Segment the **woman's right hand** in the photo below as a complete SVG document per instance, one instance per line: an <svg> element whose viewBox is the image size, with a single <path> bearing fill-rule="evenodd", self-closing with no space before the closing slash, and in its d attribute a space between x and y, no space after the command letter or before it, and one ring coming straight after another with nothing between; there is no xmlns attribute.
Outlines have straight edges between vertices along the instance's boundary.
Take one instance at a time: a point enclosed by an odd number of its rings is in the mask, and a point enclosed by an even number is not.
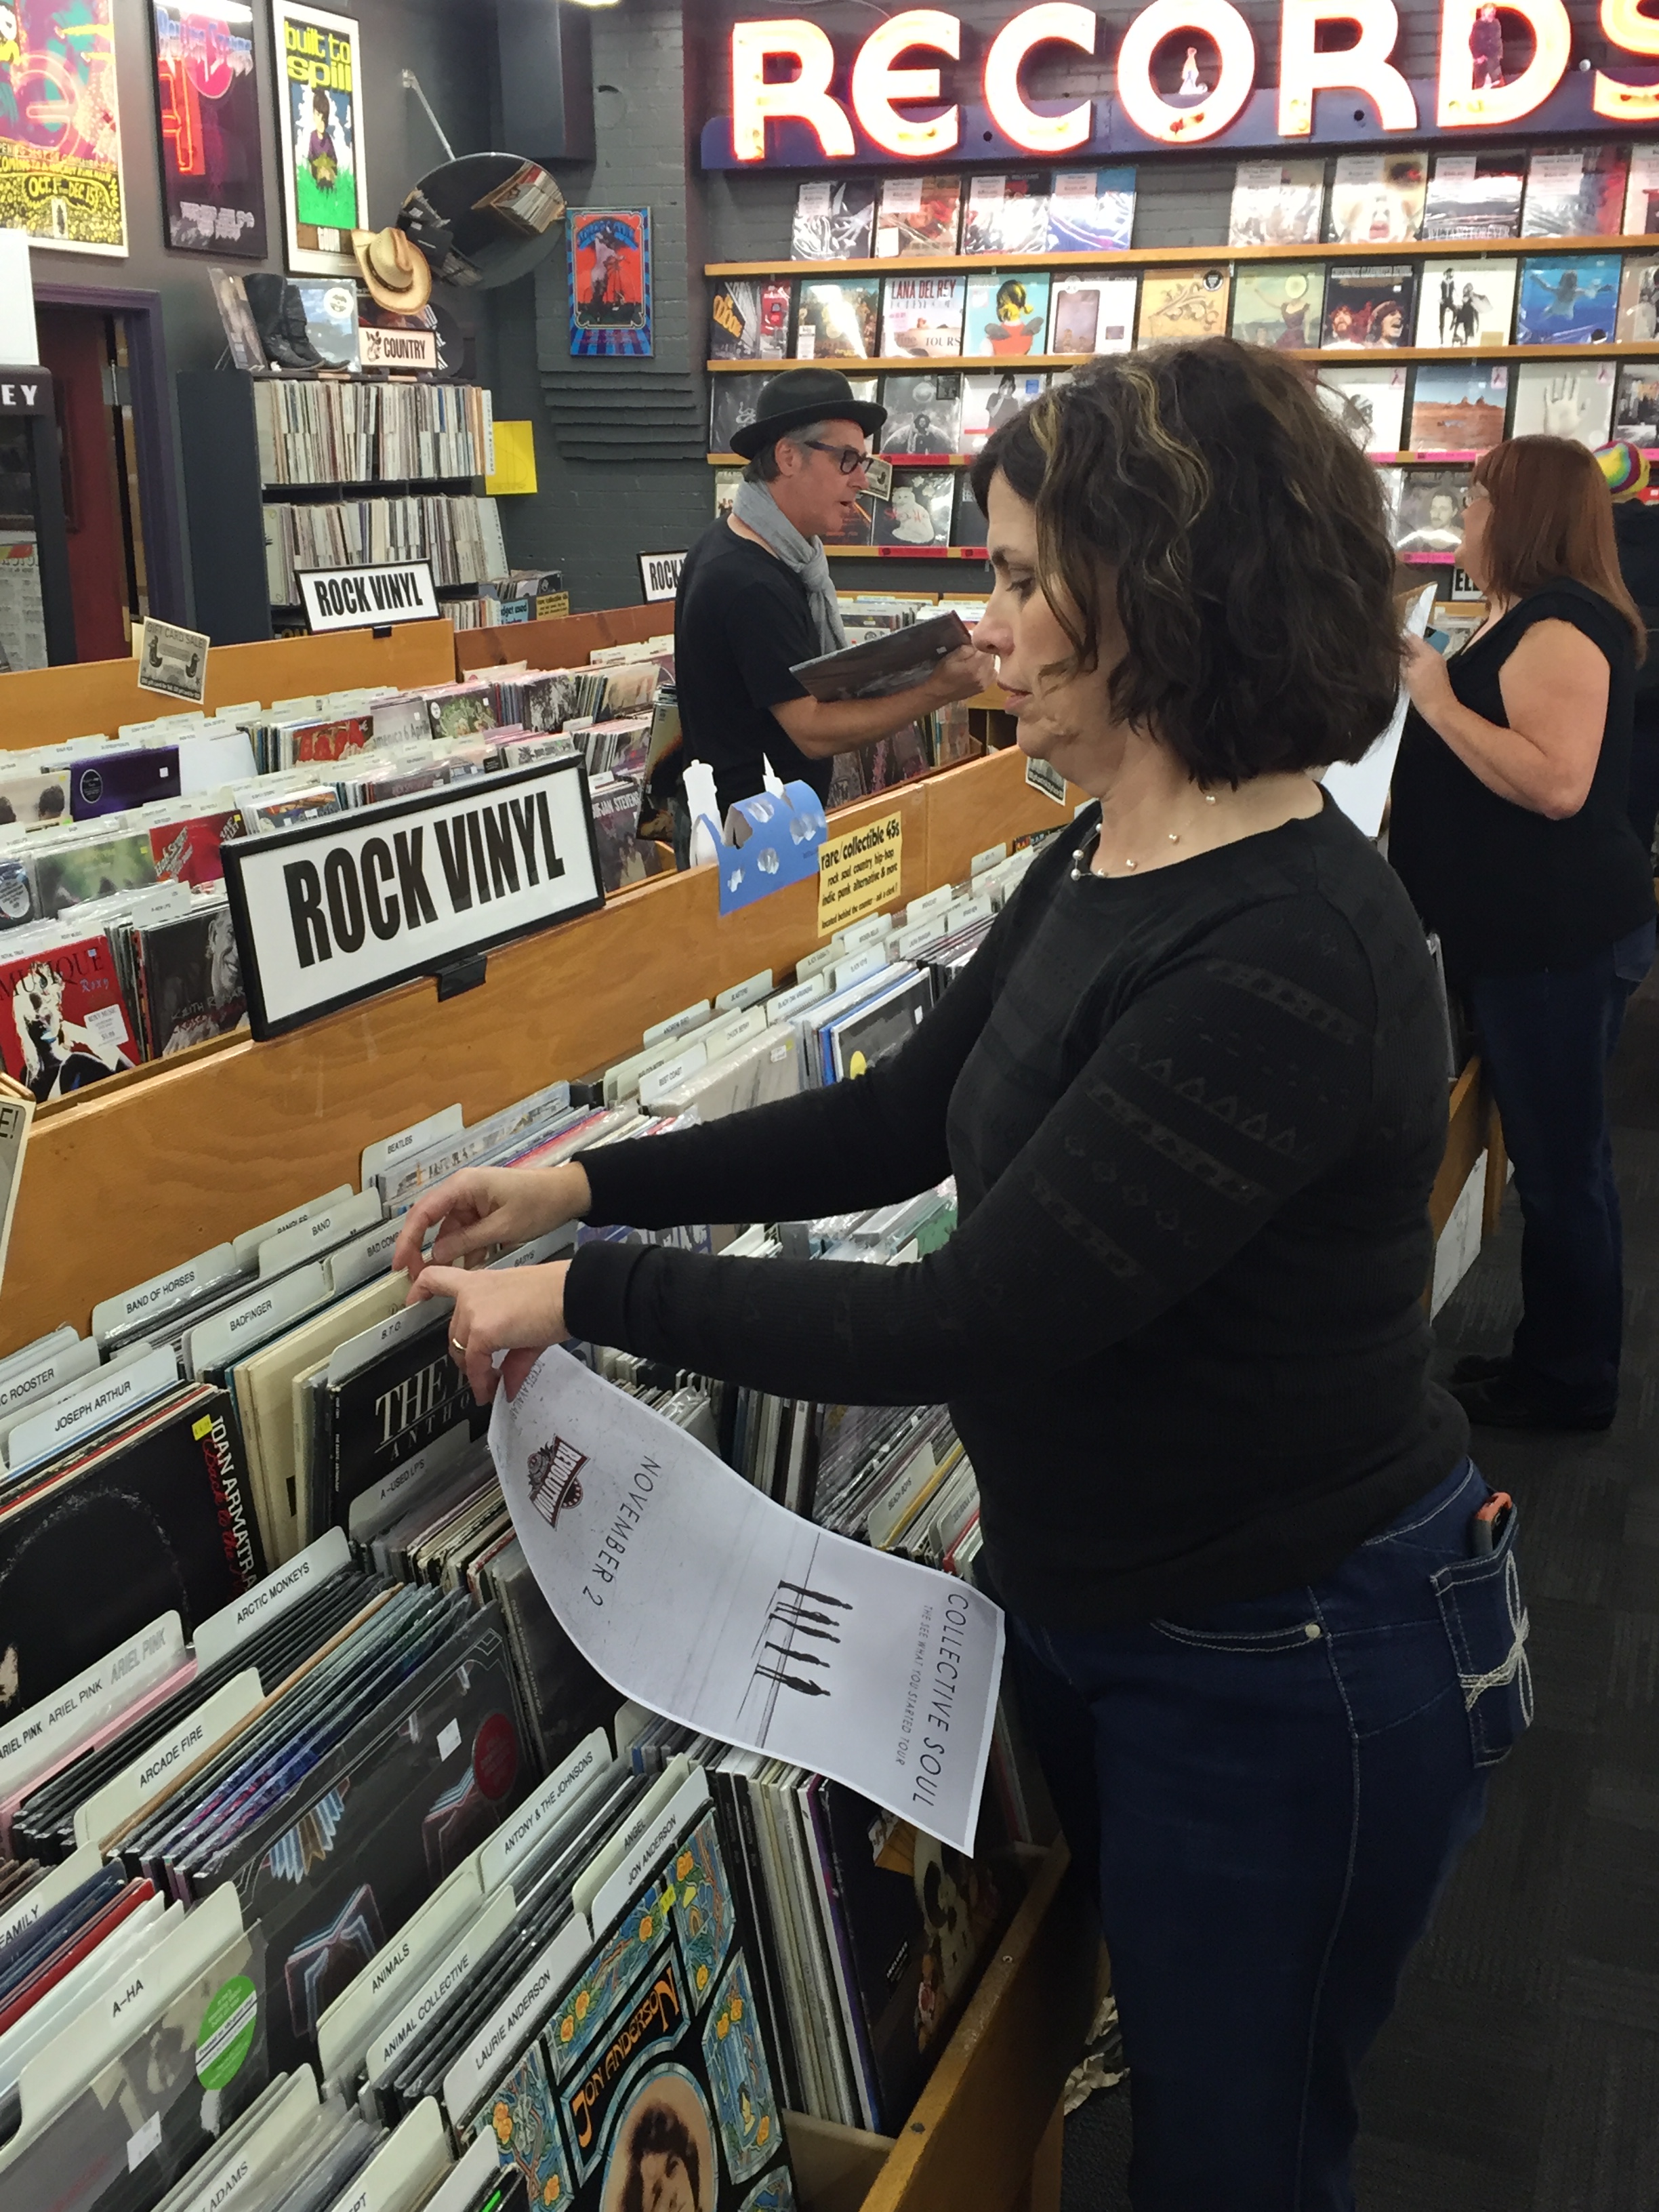
<svg viewBox="0 0 1659 2212"><path fill-rule="evenodd" d="M492 1247L514 1247L581 1217L592 1200L587 1178L579 1164L572 1162L545 1170L486 1168L463 1170L417 1200L405 1216L392 1258L392 1270L405 1269L413 1285L425 1265L465 1266L474 1255ZM435 1224L440 1230L431 1254L423 1259L422 1247L428 1231Z"/></svg>

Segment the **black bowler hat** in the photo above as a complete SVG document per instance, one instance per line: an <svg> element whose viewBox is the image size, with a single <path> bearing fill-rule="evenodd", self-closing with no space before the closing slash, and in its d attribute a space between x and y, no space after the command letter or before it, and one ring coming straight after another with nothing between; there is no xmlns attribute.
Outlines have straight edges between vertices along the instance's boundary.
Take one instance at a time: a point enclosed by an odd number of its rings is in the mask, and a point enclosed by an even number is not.
<svg viewBox="0 0 1659 2212"><path fill-rule="evenodd" d="M872 437L887 420L887 410L874 403L856 400L846 374L828 368L805 367L787 370L769 380L763 389L755 421L732 435L732 448L747 460L793 428L823 420L851 420Z"/></svg>

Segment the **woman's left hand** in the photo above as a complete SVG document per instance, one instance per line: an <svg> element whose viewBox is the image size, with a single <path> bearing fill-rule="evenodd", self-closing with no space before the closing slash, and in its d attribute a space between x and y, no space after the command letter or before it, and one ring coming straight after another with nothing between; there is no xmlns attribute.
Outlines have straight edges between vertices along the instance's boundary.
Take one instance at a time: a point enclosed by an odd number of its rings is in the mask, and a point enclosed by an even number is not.
<svg viewBox="0 0 1659 2212"><path fill-rule="evenodd" d="M501 1382L512 1398L544 1349L568 1340L563 1303L564 1281L569 1262L561 1261L537 1266L471 1271L462 1268L427 1266L411 1287L407 1304L434 1297L453 1297L455 1304L449 1322L450 1356L463 1370L478 1403L489 1403ZM492 1355L504 1349L508 1354L497 1372Z"/></svg>
<svg viewBox="0 0 1659 2212"><path fill-rule="evenodd" d="M1432 726L1437 726L1437 715L1446 706L1456 702L1443 656L1424 640L1409 635L1404 640L1403 682L1414 708Z"/></svg>

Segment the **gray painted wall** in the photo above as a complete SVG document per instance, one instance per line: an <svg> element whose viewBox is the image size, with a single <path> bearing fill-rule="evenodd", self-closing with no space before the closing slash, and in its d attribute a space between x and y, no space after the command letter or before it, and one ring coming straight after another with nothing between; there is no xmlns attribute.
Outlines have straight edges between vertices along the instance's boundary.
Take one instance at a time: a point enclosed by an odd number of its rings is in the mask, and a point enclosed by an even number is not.
<svg viewBox="0 0 1659 2212"><path fill-rule="evenodd" d="M649 362L570 360L562 250L533 278L478 301L478 365L501 417L533 423L540 489L501 503L507 550L515 565L561 565L578 609L638 601L637 554L689 545L712 515L712 472L707 465L706 260L757 258L786 252L797 178L784 173L703 174L696 151L702 120L723 106L720 80L732 20L759 11L738 0L625 0L592 15L597 153L592 164L562 168L559 178L571 205L647 206L652 210L656 351ZM415 67L459 152L488 144L495 64L489 0L362 0L372 216L388 222L405 189L440 157L424 117L398 81L403 67ZM209 367L221 349L204 266L162 246L150 56L144 0L120 0L117 33L131 251L125 262L37 252L37 280L152 288L162 293L173 368ZM1136 245L1197 244L1224 239L1234 156L1200 153L1144 160L1139 166ZM979 572L961 562L838 562L838 581L855 588L975 588ZM1430 68L1439 10L1434 0L1402 0L1401 65L1416 76ZM281 240L267 0L255 0L261 92L271 126L265 151L272 239ZM832 0L812 12L847 53L876 19L866 0ZM1060 65L1031 88L1081 94L1109 82L1105 59ZM1277 0L1242 0L1258 34L1263 81L1273 80ZM955 0L963 21L983 33L1006 18L1012 0ZM1569 0L1583 45L1594 52L1594 0ZM1133 9L1102 10L1109 33L1120 33Z"/></svg>
<svg viewBox="0 0 1659 2212"><path fill-rule="evenodd" d="M365 0L356 8L325 0L335 12L356 15L362 27L366 140L371 218L377 227L391 221L410 184L443 158L424 115L398 81L403 68L414 67L458 153L488 145L490 91L494 82L493 38L479 41L472 0ZM207 275L210 257L176 252L167 246L157 155L154 73L147 0L117 0L114 13L129 250L125 258L33 249L30 259L36 286L109 287L160 294L171 371L211 368L223 348L222 334ZM227 263L239 270L281 270L283 225L270 14L267 0L253 0L256 66L262 104L269 259ZM174 398L174 443L180 434ZM479 357L488 364L487 341Z"/></svg>

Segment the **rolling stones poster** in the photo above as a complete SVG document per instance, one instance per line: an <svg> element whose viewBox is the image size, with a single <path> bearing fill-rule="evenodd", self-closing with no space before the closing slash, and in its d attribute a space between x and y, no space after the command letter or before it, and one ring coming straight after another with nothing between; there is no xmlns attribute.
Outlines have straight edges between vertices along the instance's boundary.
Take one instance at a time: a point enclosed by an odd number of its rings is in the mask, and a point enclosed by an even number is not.
<svg viewBox="0 0 1659 2212"><path fill-rule="evenodd" d="M267 249L258 92L255 80L252 10L240 0L204 0L200 6L155 0L152 15L157 86L159 149L168 246L178 250L264 260Z"/></svg>
<svg viewBox="0 0 1659 2212"><path fill-rule="evenodd" d="M21 229L43 247L125 256L127 249L112 28L112 0L0 0L0 228Z"/></svg>
<svg viewBox="0 0 1659 2212"><path fill-rule="evenodd" d="M653 349L649 210L570 210L567 223L570 313L570 352L572 356L651 356Z"/></svg>
<svg viewBox="0 0 1659 2212"><path fill-rule="evenodd" d="M360 30L356 21L286 0L275 0L273 19L288 267L294 273L356 275L349 235L354 228L368 227L368 193L363 143Z"/></svg>

